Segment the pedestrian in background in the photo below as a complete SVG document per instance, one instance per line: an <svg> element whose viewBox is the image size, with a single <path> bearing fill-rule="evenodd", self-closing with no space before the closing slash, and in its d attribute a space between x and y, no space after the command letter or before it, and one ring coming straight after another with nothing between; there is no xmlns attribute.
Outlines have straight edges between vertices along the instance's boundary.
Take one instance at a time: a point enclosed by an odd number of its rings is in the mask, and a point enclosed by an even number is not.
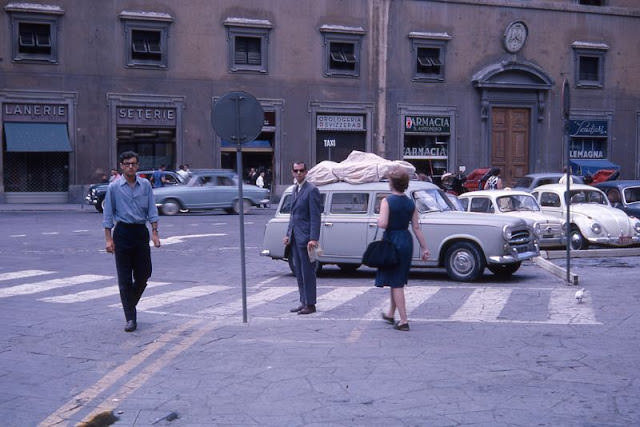
<svg viewBox="0 0 640 427"><path fill-rule="evenodd" d="M500 176L501 170L500 168L495 167L491 169L489 178L485 181L484 188L486 190L491 190L502 189L503 185L502 180Z"/></svg>
<svg viewBox="0 0 640 427"><path fill-rule="evenodd" d="M109 183L114 181L118 179L121 176L116 168L112 168L114 169L111 169L111 174L109 179Z"/></svg>
<svg viewBox="0 0 640 427"><path fill-rule="evenodd" d="M133 332L137 327L137 314L136 307L147 285L147 281L152 274L152 267L149 243L149 234L146 223L151 223L153 244L157 249L161 244L158 235L158 212L156 207L151 185L148 180L136 176L139 164L139 155L131 150L120 154L120 164L123 174L120 178L109 184L105 198L103 218L107 252L115 254L115 258L120 296L126 320L125 332Z"/></svg>
<svg viewBox="0 0 640 427"><path fill-rule="evenodd" d="M404 193L408 187L409 181L408 173L403 168L395 168L389 174L389 184L392 194L382 200L378 220L378 227L385 229L383 238L391 241L395 246L398 253L399 264L389 268L379 268L376 273L375 284L378 287L390 286L390 305L387 313L382 313L382 318L393 325L396 330L409 331L409 327L406 309L404 287L408 282L408 275L413 254L413 240L408 228L411 222L413 232L419 242L421 259L426 260L430 255L425 238L420 227L417 209L413 200ZM394 317L396 308L401 319L396 322Z"/></svg>
<svg viewBox="0 0 640 427"><path fill-rule="evenodd" d="M311 263L309 255L318 247L321 217L321 199L319 191L316 186L306 181L307 169L305 162L294 162L292 166L292 173L295 180L295 186L293 191L289 223L286 235L283 240L284 245L291 245L290 254L293 258L293 262L299 290L300 305L290 310L301 315L310 314L316 312L316 278L314 265Z"/></svg>
<svg viewBox="0 0 640 427"><path fill-rule="evenodd" d="M152 180L153 188L158 188L163 187L166 181L164 172L166 168L167 167L163 164L161 165L160 165L159 169L154 171L152 175Z"/></svg>

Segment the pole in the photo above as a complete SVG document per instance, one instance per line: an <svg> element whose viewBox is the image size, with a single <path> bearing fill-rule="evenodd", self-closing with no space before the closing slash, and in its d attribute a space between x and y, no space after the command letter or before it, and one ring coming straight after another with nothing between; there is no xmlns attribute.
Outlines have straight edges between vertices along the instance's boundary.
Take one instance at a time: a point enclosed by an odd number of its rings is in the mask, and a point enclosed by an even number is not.
<svg viewBox="0 0 640 427"><path fill-rule="evenodd" d="M571 267L571 236L570 205L571 201L570 192L571 170L570 163L570 152L569 129L570 101L570 92L568 80L566 78L563 83L563 137L565 148L566 188L565 195L566 217L566 277L567 285L572 285L571 280L571 275L570 271Z"/></svg>
<svg viewBox="0 0 640 427"><path fill-rule="evenodd" d="M233 98L235 106L235 133L237 141L237 152L236 157L238 180L238 192L239 196L238 201L240 228L240 249L242 298L243 323L247 323L247 299L246 280L245 257L245 243L244 220L243 180L242 157L240 129L240 103L244 98L240 95L238 95Z"/></svg>

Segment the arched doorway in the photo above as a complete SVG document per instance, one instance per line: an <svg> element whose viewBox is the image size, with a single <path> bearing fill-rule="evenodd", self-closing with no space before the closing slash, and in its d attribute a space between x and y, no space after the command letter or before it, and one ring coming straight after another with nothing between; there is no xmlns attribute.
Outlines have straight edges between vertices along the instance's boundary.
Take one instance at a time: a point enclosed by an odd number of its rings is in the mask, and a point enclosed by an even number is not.
<svg viewBox="0 0 640 427"><path fill-rule="evenodd" d="M490 65L477 72L472 79L473 84L481 93L481 109L483 150L481 158L485 159L487 165L501 168L503 181L508 185L512 185L520 177L528 173L537 144L537 124L544 120L546 94L553 86L553 81L545 72L535 65L524 61L505 61Z"/></svg>

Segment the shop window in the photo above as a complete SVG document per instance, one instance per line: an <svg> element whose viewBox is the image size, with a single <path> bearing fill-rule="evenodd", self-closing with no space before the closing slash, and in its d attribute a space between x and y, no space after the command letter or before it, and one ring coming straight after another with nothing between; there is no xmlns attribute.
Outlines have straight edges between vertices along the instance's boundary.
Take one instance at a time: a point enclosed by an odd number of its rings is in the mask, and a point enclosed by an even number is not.
<svg viewBox="0 0 640 427"><path fill-rule="evenodd" d="M223 24L227 27L228 41L228 56L229 70L233 72L248 72L268 73L268 54L269 36L272 26L270 22L265 20L260 20L236 18L227 18Z"/></svg>
<svg viewBox="0 0 640 427"><path fill-rule="evenodd" d="M590 87L595 88L602 88L604 85L604 70L605 54L608 46L601 44L593 44L591 45L574 43L575 67L575 72L576 86L586 88Z"/></svg>
<svg viewBox="0 0 640 427"><path fill-rule="evenodd" d="M364 34L364 30L359 27L355 28L343 27L335 27L325 25L320 28L324 38L324 75L331 77L358 77L360 73L361 51L362 38Z"/></svg>
<svg viewBox="0 0 640 427"><path fill-rule="evenodd" d="M125 60L128 67L160 68L164 69L168 67L168 31L172 18L168 15L158 13L154 15L154 20L142 19L145 15L141 12L123 12L119 15L124 22L125 44Z"/></svg>
<svg viewBox="0 0 640 427"><path fill-rule="evenodd" d="M578 0L578 3L581 5L600 6L604 6L605 4L605 0Z"/></svg>
<svg viewBox="0 0 640 427"><path fill-rule="evenodd" d="M433 81L440 82L445 80L445 63L446 43L451 37L444 33L429 33L413 32L408 35L411 41L413 68L413 75L412 79L415 81Z"/></svg>
<svg viewBox="0 0 640 427"><path fill-rule="evenodd" d="M57 37L58 23L58 17L64 13L60 8L39 8L41 5L27 5L33 7L33 11L25 11L21 7L20 12L14 13L14 9L10 5L4 8L11 16L12 56L13 60L17 62L25 61L32 62L39 62L56 63L58 59Z"/></svg>

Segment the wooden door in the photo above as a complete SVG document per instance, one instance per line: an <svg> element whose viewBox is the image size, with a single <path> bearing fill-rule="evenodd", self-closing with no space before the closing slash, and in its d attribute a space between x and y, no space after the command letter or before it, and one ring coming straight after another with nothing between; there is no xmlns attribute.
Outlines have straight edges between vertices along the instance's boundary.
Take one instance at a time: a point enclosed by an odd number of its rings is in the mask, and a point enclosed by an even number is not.
<svg viewBox="0 0 640 427"><path fill-rule="evenodd" d="M529 162L528 157L530 118L530 113L529 109L519 108L501 108L493 107L492 112L491 153L491 166L500 168L504 186L513 186L516 180L528 173L528 166Z"/></svg>

